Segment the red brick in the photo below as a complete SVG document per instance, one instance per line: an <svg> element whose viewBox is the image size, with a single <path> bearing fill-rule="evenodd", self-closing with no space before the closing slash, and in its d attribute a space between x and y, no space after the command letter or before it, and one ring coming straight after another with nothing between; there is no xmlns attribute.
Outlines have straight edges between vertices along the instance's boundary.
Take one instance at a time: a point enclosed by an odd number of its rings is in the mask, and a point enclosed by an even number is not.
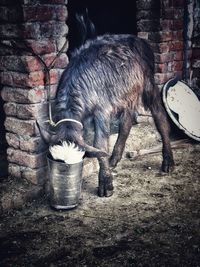
<svg viewBox="0 0 200 267"><path fill-rule="evenodd" d="M182 41L183 39L183 30L182 29L180 30L176 31L178 30L174 31L173 32L173 40L177 40Z"/></svg>
<svg viewBox="0 0 200 267"><path fill-rule="evenodd" d="M172 44L171 50L183 50L183 42L181 41L173 41Z"/></svg>
<svg viewBox="0 0 200 267"><path fill-rule="evenodd" d="M155 53L155 62L158 63L164 63L168 62L173 61L174 55L174 53Z"/></svg>
<svg viewBox="0 0 200 267"><path fill-rule="evenodd" d="M149 33L149 40L155 42L166 42L172 40L172 32L170 31L160 31L158 32L153 32Z"/></svg>
<svg viewBox="0 0 200 267"><path fill-rule="evenodd" d="M183 67L183 61L175 61L174 64L174 71L182 71Z"/></svg>
<svg viewBox="0 0 200 267"><path fill-rule="evenodd" d="M19 71L21 72L34 71L41 70L43 66L41 64L36 57L30 56L1 56L0 61L0 69L3 70Z"/></svg>
<svg viewBox="0 0 200 267"><path fill-rule="evenodd" d="M168 20L164 19L161 19L160 24L160 25L163 31L164 29L166 31L167 30L171 30L173 25L173 20L169 20L168 18Z"/></svg>
<svg viewBox="0 0 200 267"><path fill-rule="evenodd" d="M161 43L151 43L152 47L154 51L154 52L161 53L165 53L170 51L171 49L171 42L165 42Z"/></svg>
<svg viewBox="0 0 200 267"><path fill-rule="evenodd" d="M10 71L8 72L9 71L0 73L1 77L1 83L4 85L20 87L35 87L40 85L44 85L44 75L43 71L32 72L29 74L14 72Z"/></svg>
<svg viewBox="0 0 200 267"><path fill-rule="evenodd" d="M26 40L27 44L35 53L39 55L44 54L55 53L57 51L56 46L56 40L50 39L44 39L42 40Z"/></svg>
<svg viewBox="0 0 200 267"><path fill-rule="evenodd" d="M44 60L47 66L51 66L50 65L54 60L55 64L54 62L54 68L65 68L67 66L68 62L68 58L66 54L67 53L62 53L58 58L57 54L51 54L45 55L43 56L43 60Z"/></svg>
<svg viewBox="0 0 200 267"><path fill-rule="evenodd" d="M174 20L173 23L173 29L178 30L184 29L183 28L183 19L179 19L181 18Z"/></svg>
<svg viewBox="0 0 200 267"><path fill-rule="evenodd" d="M155 64L155 72L162 73L167 72L168 68L168 67L167 63L164 63L160 64Z"/></svg>
<svg viewBox="0 0 200 267"><path fill-rule="evenodd" d="M179 50L181 51L176 51L174 55L174 60L179 61L183 60L183 51Z"/></svg>
<svg viewBox="0 0 200 267"><path fill-rule="evenodd" d="M169 72L171 73L156 73L155 76L155 80L156 84L163 84L173 77L175 76L173 72Z"/></svg>

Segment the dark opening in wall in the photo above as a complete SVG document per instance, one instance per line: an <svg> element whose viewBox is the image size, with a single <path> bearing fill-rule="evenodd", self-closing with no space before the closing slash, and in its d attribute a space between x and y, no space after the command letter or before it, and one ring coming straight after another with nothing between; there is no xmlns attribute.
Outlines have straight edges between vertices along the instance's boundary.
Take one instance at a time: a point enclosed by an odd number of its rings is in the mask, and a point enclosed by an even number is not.
<svg viewBox="0 0 200 267"><path fill-rule="evenodd" d="M7 145L5 134L5 129L4 125L5 117L5 113L3 108L3 104L4 104L0 94L0 179L5 178L8 174L8 165L6 153ZM0 90L1 92L1 87Z"/></svg>
<svg viewBox="0 0 200 267"><path fill-rule="evenodd" d="M97 35L101 35L105 33L121 34L125 33L137 34L136 23L136 1L126 0L121 1L107 0L96 1L92 0L68 0L68 9L69 15L67 23L69 27L69 33L68 37L69 41L69 48L68 52L69 56L73 49L78 47L81 42L80 29L80 25L77 25L76 14L83 14L87 8L88 12L88 16L94 25Z"/></svg>

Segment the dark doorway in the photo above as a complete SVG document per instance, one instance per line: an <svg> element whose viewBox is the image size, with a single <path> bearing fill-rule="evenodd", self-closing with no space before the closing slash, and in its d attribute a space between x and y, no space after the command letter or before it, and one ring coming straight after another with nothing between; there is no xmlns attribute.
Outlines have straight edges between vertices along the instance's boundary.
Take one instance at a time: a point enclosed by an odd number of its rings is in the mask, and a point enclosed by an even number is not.
<svg viewBox="0 0 200 267"><path fill-rule="evenodd" d="M78 47L81 43L81 38L78 23L77 25L76 14L83 14L87 8L88 11L88 16L94 25L96 31L96 35L101 35L107 33L120 34L124 34L128 33L133 34L137 34L136 21L136 1L126 0L121 1L105 0L98 1L90 0L68 0L68 9L69 15L68 19L69 33L68 37L69 41L69 48L68 52L69 56L73 49Z"/></svg>
<svg viewBox="0 0 200 267"><path fill-rule="evenodd" d="M5 134L5 132L6 134L4 125L5 117L5 113L3 107L4 102L3 101L0 93L0 179L6 178L8 174L8 166L7 157L6 153L7 145ZM1 92L1 87L0 90Z"/></svg>

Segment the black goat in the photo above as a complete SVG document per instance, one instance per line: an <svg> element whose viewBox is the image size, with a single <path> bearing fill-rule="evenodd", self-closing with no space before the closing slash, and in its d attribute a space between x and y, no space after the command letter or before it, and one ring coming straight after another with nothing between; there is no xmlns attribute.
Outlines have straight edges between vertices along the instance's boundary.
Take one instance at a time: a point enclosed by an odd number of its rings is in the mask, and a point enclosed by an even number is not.
<svg viewBox="0 0 200 267"><path fill-rule="evenodd" d="M111 196L113 189L111 168L116 166L121 159L125 144L132 125L133 115L137 110L138 105L142 102L145 108L150 110L154 119L157 128L162 138L163 146L163 154L162 171L167 172L174 167L173 157L170 145L169 134L169 128L165 110L162 105L159 91L154 82L154 56L150 47L147 42L137 37L130 35L104 35L88 41L75 52L62 76L58 87L55 110L56 117L56 121L66 118L70 118L76 120L61 123L56 127L54 136L43 130L43 135L50 144L54 144L61 140L67 140L72 141L84 148L89 155L97 157L100 165L98 190L99 196ZM108 140L110 132L110 120L113 115L117 115L120 119L119 128L119 134L110 159L108 153ZM92 117L95 129L94 147L87 145L84 140L82 126L75 121L83 123L88 117Z"/></svg>

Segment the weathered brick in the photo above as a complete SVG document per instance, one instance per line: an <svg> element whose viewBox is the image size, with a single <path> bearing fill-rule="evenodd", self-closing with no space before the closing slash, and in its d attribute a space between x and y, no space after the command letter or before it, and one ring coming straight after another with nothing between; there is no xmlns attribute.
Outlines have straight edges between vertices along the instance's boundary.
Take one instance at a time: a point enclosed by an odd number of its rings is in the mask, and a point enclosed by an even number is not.
<svg viewBox="0 0 200 267"><path fill-rule="evenodd" d="M183 23L184 23L183 19L179 19L181 18L174 20L173 21L173 28L177 30L182 30L183 28Z"/></svg>
<svg viewBox="0 0 200 267"><path fill-rule="evenodd" d="M20 1L26 5L41 4L56 4L67 5L68 1L69 0L22 0Z"/></svg>
<svg viewBox="0 0 200 267"><path fill-rule="evenodd" d="M47 104L43 103L38 103L36 104L17 104L16 107L16 115L18 118L25 119L36 119L43 116L43 114L48 114L48 108ZM10 115L12 115L11 113Z"/></svg>
<svg viewBox="0 0 200 267"><path fill-rule="evenodd" d="M155 11L156 10L138 10L138 13L137 11L136 16L137 20L144 19L159 19L160 17L160 13Z"/></svg>
<svg viewBox="0 0 200 267"><path fill-rule="evenodd" d="M158 63L164 63L168 62L173 61L174 55L174 53L155 53L155 62Z"/></svg>
<svg viewBox="0 0 200 267"><path fill-rule="evenodd" d="M58 51L60 51L62 48L64 53L65 52L66 53L68 49L69 44L65 37L60 37L60 38L56 40L56 46Z"/></svg>
<svg viewBox="0 0 200 267"><path fill-rule="evenodd" d="M54 21L51 21L47 22L43 22L42 24L38 22L26 23L24 24L23 37L26 39L35 39L37 40L41 38L41 37L46 38L51 38L55 39L56 38L65 37L68 32L68 28L66 24L63 22Z"/></svg>
<svg viewBox="0 0 200 267"><path fill-rule="evenodd" d="M37 54L39 55L44 54L55 53L57 51L56 44L56 40L50 39L43 39L41 40L26 40L27 45Z"/></svg>
<svg viewBox="0 0 200 267"><path fill-rule="evenodd" d="M45 165L44 167L35 169L27 168L25 168L21 167L21 174L22 178L27 180L33 184L36 185L44 185L47 179L47 168Z"/></svg>
<svg viewBox="0 0 200 267"><path fill-rule="evenodd" d="M16 104L11 102L7 102L9 103L5 103L4 106L4 110L6 115L9 116L9 115L12 116L16 116L17 114Z"/></svg>
<svg viewBox="0 0 200 267"><path fill-rule="evenodd" d="M16 88L5 86L4 86L1 92L1 96L3 100L8 102L23 103L36 103L40 102L46 98L44 88L43 86L32 89L26 90L27 89ZM51 86L54 87L53 91L54 90L55 92L55 84Z"/></svg>
<svg viewBox="0 0 200 267"><path fill-rule="evenodd" d="M172 30L173 26L173 20L165 19L161 19L160 22L160 27L161 29L166 31L167 30Z"/></svg>
<svg viewBox="0 0 200 267"><path fill-rule="evenodd" d="M18 135L11 133L7 132L6 135L6 139L9 146L15 148L15 149L19 149L20 147L20 140Z"/></svg>
<svg viewBox="0 0 200 267"><path fill-rule="evenodd" d="M156 32L150 32L149 35L149 40L155 42L164 42L171 41L172 39L172 32L170 31L160 31Z"/></svg>
<svg viewBox="0 0 200 267"><path fill-rule="evenodd" d="M15 149L19 149L23 151L30 152L30 153L37 152L37 153L46 151L48 147L43 141L41 137L32 137L15 134L8 132L6 134L6 139L9 146L15 148Z"/></svg>
<svg viewBox="0 0 200 267"><path fill-rule="evenodd" d="M35 127L35 121L33 120L22 120L15 118L11 117L7 117L5 121L5 127L7 131L21 135L26 135L31 136L35 135L36 130Z"/></svg>
<svg viewBox="0 0 200 267"><path fill-rule="evenodd" d="M11 177L21 178L21 175L20 166L16 164L14 164L10 162L9 161L8 172Z"/></svg>
<svg viewBox="0 0 200 267"><path fill-rule="evenodd" d="M156 43L152 43L151 41L151 45L154 51L154 52L161 53L165 53L170 51L171 49L171 42Z"/></svg>
<svg viewBox="0 0 200 267"><path fill-rule="evenodd" d="M55 20L62 21L66 21L67 17L67 7L64 5L47 5L43 4L43 5L24 6L23 9L24 16L24 20L29 22L34 21L46 21Z"/></svg>
<svg viewBox="0 0 200 267"><path fill-rule="evenodd" d="M51 66L49 65L54 61L55 61L54 66L54 68L65 68L67 66L68 62L68 58L66 54L67 53L61 53L58 57L56 53L52 54L49 54L45 55L42 57L45 62L47 66Z"/></svg>
<svg viewBox="0 0 200 267"><path fill-rule="evenodd" d="M147 32L138 32L137 36L138 34L138 37L148 40L148 37L149 33Z"/></svg>
<svg viewBox="0 0 200 267"><path fill-rule="evenodd" d="M137 1L137 9L140 10L147 10L151 9L149 10L156 9L157 11L157 1L147 0L139 0L141 1Z"/></svg>
<svg viewBox="0 0 200 267"><path fill-rule="evenodd" d="M177 40L182 41L183 39L183 29L179 30L173 31L173 40Z"/></svg>
<svg viewBox="0 0 200 267"><path fill-rule="evenodd" d="M175 51L179 50L183 50L183 41L181 41L177 40L179 41L173 41L172 44L171 50L177 50Z"/></svg>
<svg viewBox="0 0 200 267"><path fill-rule="evenodd" d="M20 38L18 37L23 35L22 34L21 29L17 26L19 25L13 24L0 24L0 37L1 39Z"/></svg>
<svg viewBox="0 0 200 267"><path fill-rule="evenodd" d="M48 114L48 108L47 103L28 104L18 104L11 102L7 102L9 103L4 104L4 109L7 116L11 116L16 117L20 119L35 119L39 117L45 116L45 114Z"/></svg>
<svg viewBox="0 0 200 267"><path fill-rule="evenodd" d="M25 166L31 168L38 168L44 166L46 166L46 156L45 158L46 153L35 154L31 154L23 151L14 149L12 148L8 148L7 151L7 155L8 161L19 165L21 166Z"/></svg>
<svg viewBox="0 0 200 267"><path fill-rule="evenodd" d="M37 71L43 69L43 67L40 62L36 57L30 56L1 56L0 61L0 70L17 71L23 72L32 71Z"/></svg>
<svg viewBox="0 0 200 267"><path fill-rule="evenodd" d="M174 77L176 75L172 72L170 73L156 73L155 76L155 80L156 84L163 84L169 80L170 79Z"/></svg>
<svg viewBox="0 0 200 267"><path fill-rule="evenodd" d="M174 71L182 71L183 67L183 61L174 61Z"/></svg>
<svg viewBox="0 0 200 267"><path fill-rule="evenodd" d="M2 72L0 73L1 83L4 85L20 87L35 87L40 85L44 85L44 75L43 71L40 71L28 73L21 73L10 71L5 71L7 72Z"/></svg>
<svg viewBox="0 0 200 267"><path fill-rule="evenodd" d="M146 32L156 31L160 30L160 24L158 20L151 20L153 19L149 20L150 19L146 20L142 19L143 20L139 20L137 23L137 27L139 31L148 31Z"/></svg>
<svg viewBox="0 0 200 267"><path fill-rule="evenodd" d="M167 71L168 69L168 64L166 63L163 63L159 64L155 64L155 72L162 73Z"/></svg>
<svg viewBox="0 0 200 267"><path fill-rule="evenodd" d="M181 51L176 51L174 55L174 59L175 61L179 61L183 60L183 51L179 50Z"/></svg>
<svg viewBox="0 0 200 267"><path fill-rule="evenodd" d="M21 136L20 140L19 147L22 151L33 152L42 152L46 151L47 147L47 146L43 141L41 137L36 137L28 139L23 139Z"/></svg>
<svg viewBox="0 0 200 267"><path fill-rule="evenodd" d="M0 9L0 21L5 22L3 23L7 22L9 23L16 22L22 22L23 15L21 7L19 5L15 5L13 6L8 7L6 6L1 6Z"/></svg>

